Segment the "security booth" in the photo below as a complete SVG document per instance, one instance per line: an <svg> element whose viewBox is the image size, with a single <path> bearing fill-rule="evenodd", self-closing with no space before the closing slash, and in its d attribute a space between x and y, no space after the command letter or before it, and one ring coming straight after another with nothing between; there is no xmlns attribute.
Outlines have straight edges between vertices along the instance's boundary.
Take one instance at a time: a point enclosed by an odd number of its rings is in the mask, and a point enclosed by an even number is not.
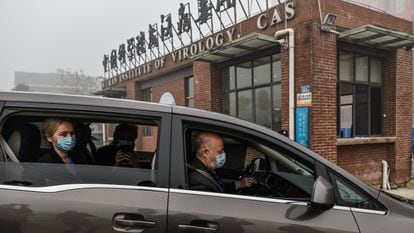
<svg viewBox="0 0 414 233"><path fill-rule="evenodd" d="M117 90L112 95L125 96L130 99L158 102L164 93L169 93L175 104L218 112L230 115L268 127L277 132L284 130L291 139L313 150L371 184L378 185L382 182L384 161L390 169L390 183L402 184L409 180L411 168L412 83L412 48L414 41L411 22L344 1L313 0L291 1L273 5L258 2L254 12L244 1L219 1L206 8L199 4L196 11L184 3L179 6L177 28L173 25L171 15L163 15L158 33L152 25L147 32L140 32L136 38L127 39L119 48L104 56L104 78L101 94L111 95L111 90ZM141 146L151 144L157 136L147 129L142 129L139 138ZM198 40L192 37L198 33Z"/></svg>

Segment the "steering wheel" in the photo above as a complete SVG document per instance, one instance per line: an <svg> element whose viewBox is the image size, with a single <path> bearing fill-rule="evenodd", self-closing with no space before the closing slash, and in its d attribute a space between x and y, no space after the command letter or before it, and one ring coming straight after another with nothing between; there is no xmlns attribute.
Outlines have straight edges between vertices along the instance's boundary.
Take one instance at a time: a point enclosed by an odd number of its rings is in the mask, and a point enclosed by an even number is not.
<svg viewBox="0 0 414 233"><path fill-rule="evenodd" d="M253 160L249 166L245 169L243 173L245 177L246 176L254 177L254 174L256 169L256 165L255 161L257 160Z"/></svg>
<svg viewBox="0 0 414 233"><path fill-rule="evenodd" d="M239 194L259 196L265 196L271 193L271 188L267 185L266 180L266 179L262 180L255 174L257 166L256 163L257 159L263 159L259 157L255 159L251 162L251 163L243 172L243 176L246 176L251 177L255 179L255 183L253 183L251 187L238 190Z"/></svg>
<svg viewBox="0 0 414 233"><path fill-rule="evenodd" d="M252 177L255 179L254 175L256 168L256 164L253 162L256 160L254 160L243 170L242 175L242 177ZM255 193L256 184L254 182L251 187L241 189L237 190L238 195L239 194L246 195L254 195Z"/></svg>

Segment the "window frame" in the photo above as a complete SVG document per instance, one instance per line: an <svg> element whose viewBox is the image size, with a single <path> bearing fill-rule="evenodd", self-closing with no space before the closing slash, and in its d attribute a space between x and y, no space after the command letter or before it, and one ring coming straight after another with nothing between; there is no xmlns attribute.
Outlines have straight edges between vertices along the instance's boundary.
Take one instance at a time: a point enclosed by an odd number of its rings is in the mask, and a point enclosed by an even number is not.
<svg viewBox="0 0 414 233"><path fill-rule="evenodd" d="M170 133L171 127L170 122L171 115L170 113L156 112L151 112L139 109L127 109L116 107L104 107L88 106L86 109L84 105L64 104L36 103L18 102L8 102L9 104L0 115L0 125L1 133L5 125L6 121L17 114L26 113L32 113L31 115L42 117L55 116L83 118L87 119L93 116L97 118L107 119L108 117L117 121L128 120L132 122L139 116L141 118L150 118L158 121L158 135L156 152L157 156L157 188L167 188L169 179L169 159ZM0 145L1 152L5 155L3 145ZM3 155L2 160L4 161L5 157ZM120 184L110 184L115 186Z"/></svg>
<svg viewBox="0 0 414 233"><path fill-rule="evenodd" d="M233 64L228 64L221 68L222 81L221 96L221 112L226 114L224 108L226 95L230 102L230 95L233 94L235 95L235 113L234 117L240 117L239 112L239 93L246 91L249 91L251 95L251 100L252 110L250 113L250 117L252 118L252 122L257 123L257 118L256 91L262 88L268 88L270 91L269 102L270 116L270 128L276 131L281 130L282 125L274 125L273 119L275 119L275 115L273 110L274 106L274 97L275 95L274 90L275 86L282 86L282 81L280 77L278 81L274 79L274 68L273 63L277 61L281 63L281 53L267 53L269 54L254 57L254 58L245 59ZM254 77L255 72L254 67L255 61L259 60L265 58L269 58L270 63L268 63L270 67L270 81L266 83L255 84ZM239 88L237 84L237 65L243 64L245 63L250 63L251 67L250 72L251 85L249 86ZM224 84L225 80L223 76L226 70L233 69L234 77L234 88L232 89L230 84L228 90L224 90ZM230 107L228 110L230 116ZM281 72L277 75L281 76ZM282 88L279 89L282 91Z"/></svg>
<svg viewBox="0 0 414 233"><path fill-rule="evenodd" d="M378 211L387 211L387 208L379 201L371 195L366 192L356 185L349 181L349 180L342 176L331 168L327 168L327 172L329 177L330 182L334 188L335 200L335 204L339 206L343 206L352 208L363 209ZM358 207L348 203L345 203L346 201L342 199L341 195L340 194L338 186L337 181L339 181L353 191L358 193L358 194L363 196L370 200L373 204L378 206L379 209L369 208Z"/></svg>
<svg viewBox="0 0 414 233"><path fill-rule="evenodd" d="M147 88L143 89L142 90L142 100L148 102L152 102L152 87ZM146 126L144 126L143 129L143 136L146 137L151 137L153 136L152 127Z"/></svg>
<svg viewBox="0 0 414 233"><path fill-rule="evenodd" d="M195 103L194 102L195 98L194 100L194 76L189 76L184 78L185 94L185 106L187 107L194 108ZM192 93L190 93L190 87L189 89L190 84L190 80L192 80L191 84L192 86ZM193 106L190 106L190 100L193 100Z"/></svg>
<svg viewBox="0 0 414 233"><path fill-rule="evenodd" d="M336 96L337 104L337 139L347 138L349 137L341 137L341 84L348 84L352 85L352 104L346 104L348 105L352 105L352 125L351 132L352 130L351 138L363 136L370 137L380 137L384 135L384 118L382 117L384 113L384 60L382 54L371 51L367 53L362 53L354 48L352 49L341 48L337 50L337 98ZM368 114L367 118L367 128L368 126L367 134L356 134L356 97L356 86L367 86L368 90L367 105L367 110ZM381 113L380 111L381 121L380 123L381 127L381 132L378 134L372 133L372 98L371 89L374 88L381 88ZM352 80L340 80L340 57L342 52L347 53L352 55L352 65L353 63L352 72ZM368 59L368 81L358 81L356 77L356 56L366 56ZM381 76L380 78L381 82L379 83L373 82L371 79L371 62L373 59L377 59L381 61L382 66L380 72Z"/></svg>
<svg viewBox="0 0 414 233"><path fill-rule="evenodd" d="M185 131L188 128L217 132L226 134L228 136L238 138L248 138L245 140L255 141L271 148L277 147L284 151L288 151L300 160L305 161L313 166L314 180L315 180L319 173L316 167L316 160L313 159L305 153L297 148L293 147L274 137L265 134L253 128L249 128L228 122L205 118L199 118L195 116L181 115L173 115L172 134L176 136L172 138L171 145L177 145L171 148L171 157L176 158L171 161L171 188L175 189L178 188L182 189L183 188L189 191L187 184L186 157L187 153L186 151L188 147L186 144ZM264 197L262 198L270 199L291 200L289 199ZM235 195L243 196L244 195L234 194Z"/></svg>

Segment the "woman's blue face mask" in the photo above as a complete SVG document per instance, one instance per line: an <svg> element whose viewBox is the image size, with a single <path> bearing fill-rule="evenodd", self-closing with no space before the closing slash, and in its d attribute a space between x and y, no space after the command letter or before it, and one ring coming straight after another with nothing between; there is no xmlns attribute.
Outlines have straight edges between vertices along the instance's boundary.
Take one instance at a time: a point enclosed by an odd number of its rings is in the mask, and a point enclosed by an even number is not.
<svg viewBox="0 0 414 233"><path fill-rule="evenodd" d="M71 150L75 147L76 143L76 137L74 136L69 136L67 137L58 137L57 144L56 142L56 147L60 150L64 152L67 152Z"/></svg>

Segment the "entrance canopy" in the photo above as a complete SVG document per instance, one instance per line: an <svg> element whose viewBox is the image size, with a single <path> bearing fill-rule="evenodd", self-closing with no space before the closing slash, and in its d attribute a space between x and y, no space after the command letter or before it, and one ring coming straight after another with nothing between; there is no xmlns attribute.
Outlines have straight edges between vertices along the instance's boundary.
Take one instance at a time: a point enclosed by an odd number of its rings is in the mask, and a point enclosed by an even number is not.
<svg viewBox="0 0 414 233"><path fill-rule="evenodd" d="M371 25L369 24L356 28L344 31L339 34L338 39L342 41L369 47L388 50L391 49L395 49L403 47L410 47L414 46L414 35L377 26Z"/></svg>
<svg viewBox="0 0 414 233"><path fill-rule="evenodd" d="M274 37L258 33L252 33L247 35L233 41L228 42L212 50L205 51L196 55L191 58L194 60L205 61L215 63L219 63L238 57L257 51L263 49L273 46L279 43Z"/></svg>

